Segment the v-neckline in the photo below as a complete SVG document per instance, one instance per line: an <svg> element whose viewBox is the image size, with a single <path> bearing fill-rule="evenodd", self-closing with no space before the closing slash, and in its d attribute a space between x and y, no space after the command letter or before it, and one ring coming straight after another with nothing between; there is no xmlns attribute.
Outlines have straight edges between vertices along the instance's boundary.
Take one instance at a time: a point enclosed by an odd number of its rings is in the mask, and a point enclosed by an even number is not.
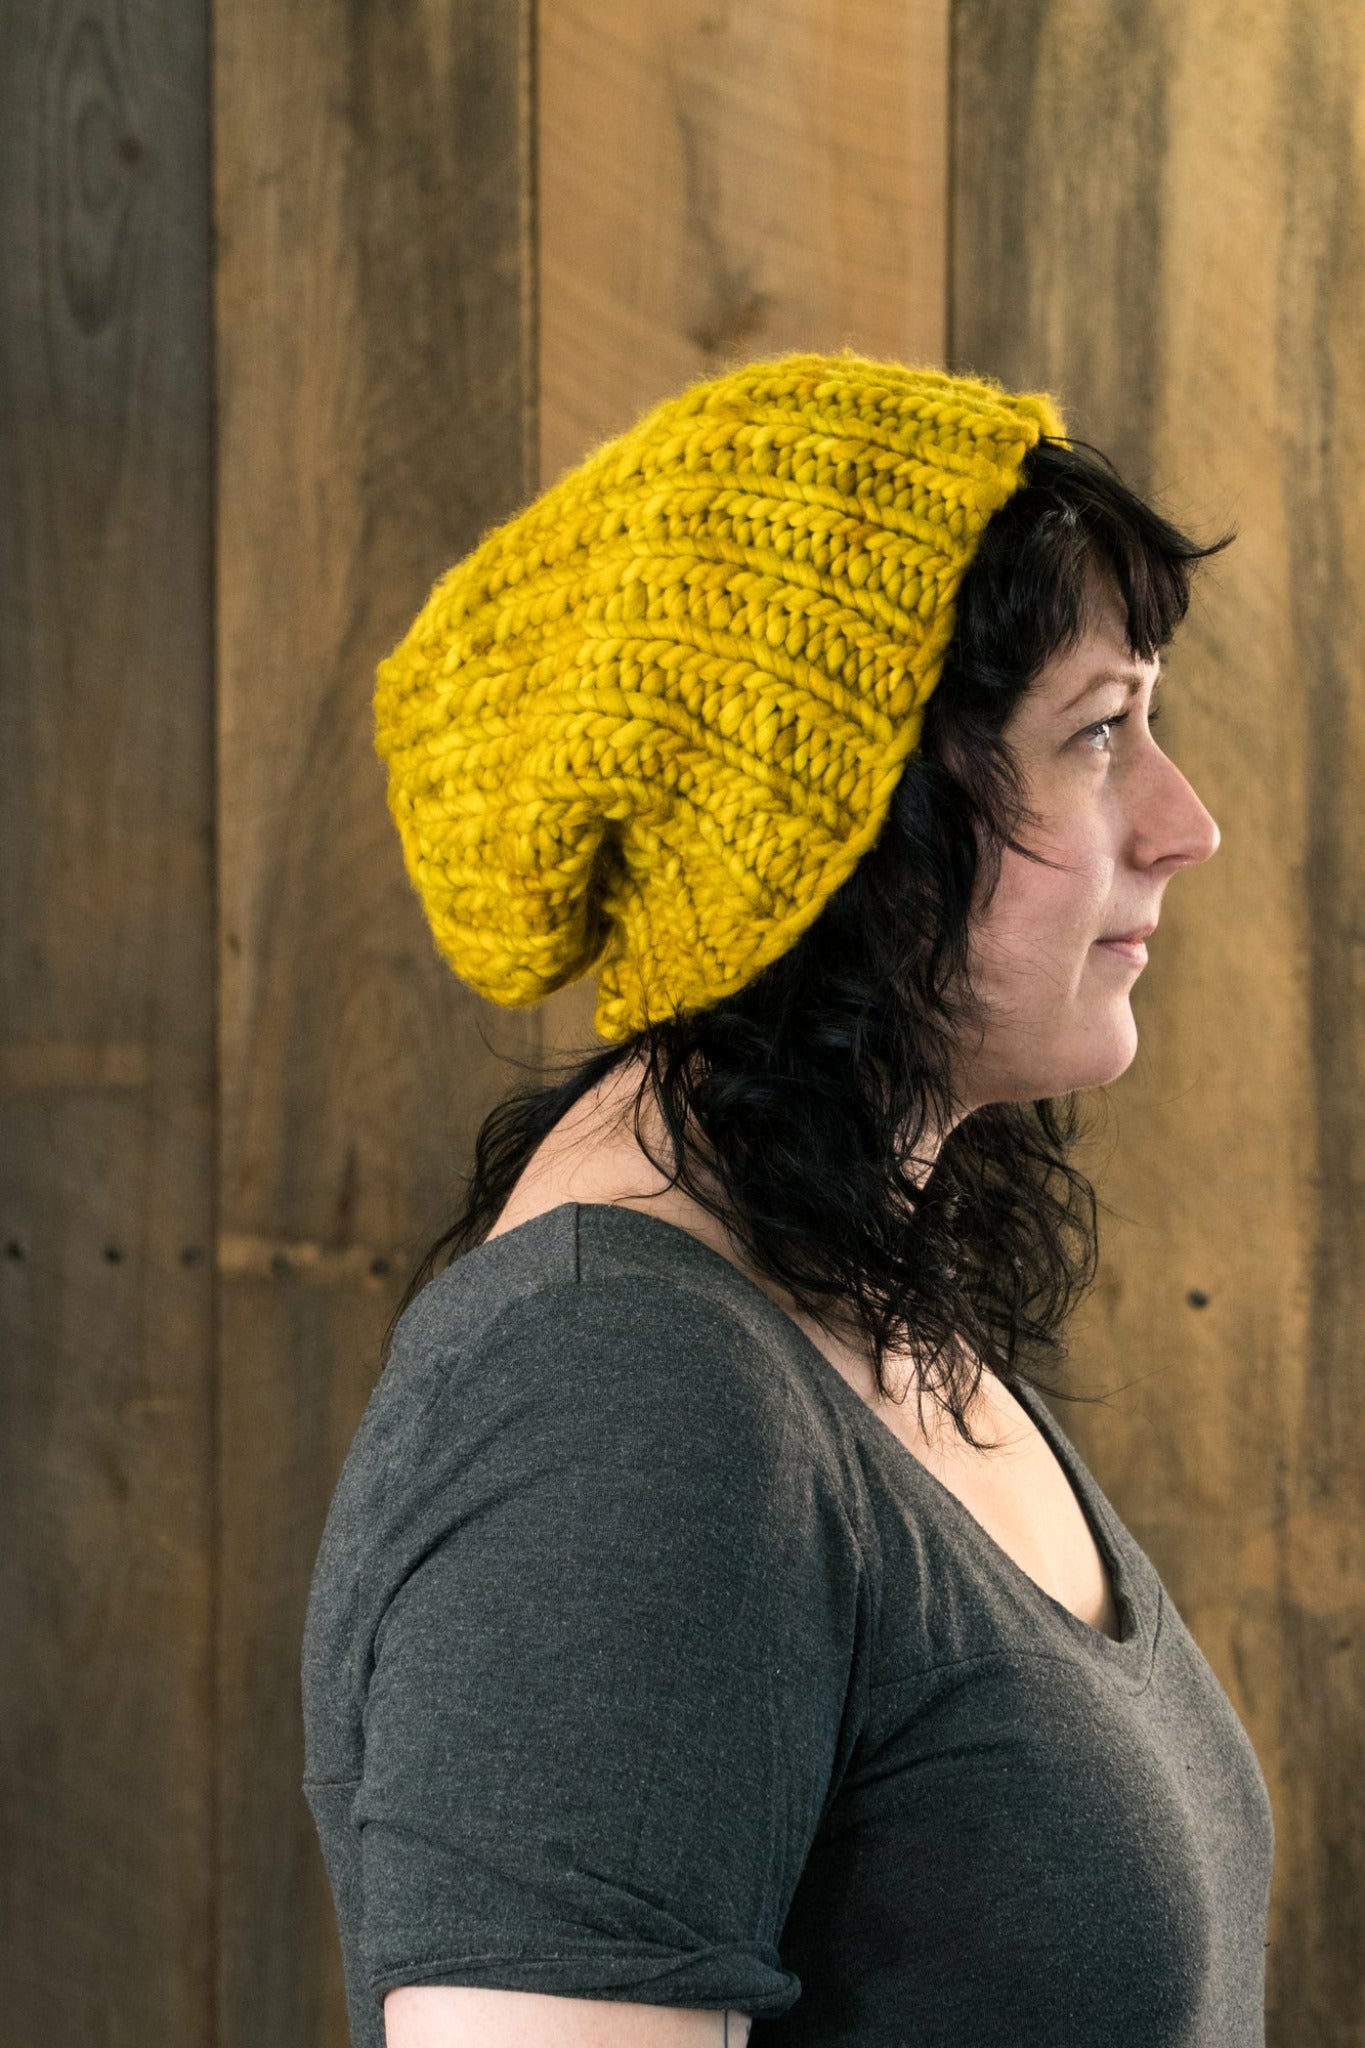
<svg viewBox="0 0 1365 2048"><path fill-rule="evenodd" d="M1057 1462L1091 1534L1106 1573L1121 1629L1117 1638L1095 1627L1056 1597L1001 1544L969 1506L924 1460L917 1457L883 1418L825 1358L824 1363L863 1412L951 1506L949 1510L968 1526L972 1535L1012 1575L1022 1581L1068 1621L1109 1650L1125 1646L1132 1638L1136 1621L1127 1592L1125 1569L1109 1530L1079 1482L1072 1458L1067 1455L1056 1425L1037 1391L1023 1382L1007 1388L1034 1423ZM818 1346L811 1347L823 1359Z"/></svg>

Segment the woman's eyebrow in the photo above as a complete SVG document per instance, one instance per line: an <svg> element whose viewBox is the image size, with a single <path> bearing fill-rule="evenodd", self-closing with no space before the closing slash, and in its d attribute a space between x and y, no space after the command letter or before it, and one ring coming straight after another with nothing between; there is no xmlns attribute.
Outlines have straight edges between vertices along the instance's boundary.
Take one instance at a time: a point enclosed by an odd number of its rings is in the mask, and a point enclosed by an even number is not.
<svg viewBox="0 0 1365 2048"><path fill-rule="evenodd" d="M1097 689L1106 685L1116 683L1127 686L1130 695L1136 695L1141 688L1144 678L1142 672L1131 669L1107 668L1093 673L1082 689L1063 709L1069 712ZM1161 682L1163 672L1159 666L1153 682L1153 689Z"/></svg>

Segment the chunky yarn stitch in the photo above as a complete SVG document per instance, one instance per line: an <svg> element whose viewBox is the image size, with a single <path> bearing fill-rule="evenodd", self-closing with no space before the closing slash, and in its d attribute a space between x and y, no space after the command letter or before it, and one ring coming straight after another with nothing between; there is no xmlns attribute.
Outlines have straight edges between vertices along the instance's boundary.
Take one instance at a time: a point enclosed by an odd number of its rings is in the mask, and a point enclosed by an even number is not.
<svg viewBox="0 0 1365 2048"><path fill-rule="evenodd" d="M993 382L842 353L756 360L662 401L496 528L439 580L406 636L377 670L375 739L407 868L443 958L475 991L504 1006L526 1006L597 968L596 1032L608 1042L736 993L793 944L877 838L953 634L956 592L986 523L1017 487L1022 459L1042 434L1065 437L1050 396L1009 394Z"/></svg>

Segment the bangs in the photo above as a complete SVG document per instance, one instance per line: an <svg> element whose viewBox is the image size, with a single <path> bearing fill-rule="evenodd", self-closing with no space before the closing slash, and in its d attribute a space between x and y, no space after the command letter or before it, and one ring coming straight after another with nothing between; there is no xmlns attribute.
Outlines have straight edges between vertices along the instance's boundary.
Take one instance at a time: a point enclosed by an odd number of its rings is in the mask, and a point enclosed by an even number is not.
<svg viewBox="0 0 1365 2048"><path fill-rule="evenodd" d="M1031 681L1050 658L1073 648L1093 621L1099 589L1117 591L1131 653L1148 661L1169 643L1189 608L1192 565L1228 547L1232 532L1202 546L1129 488L1100 450L1043 437L1024 459L1020 487L988 524L960 592L958 657L966 656L966 665L1018 683Z"/></svg>

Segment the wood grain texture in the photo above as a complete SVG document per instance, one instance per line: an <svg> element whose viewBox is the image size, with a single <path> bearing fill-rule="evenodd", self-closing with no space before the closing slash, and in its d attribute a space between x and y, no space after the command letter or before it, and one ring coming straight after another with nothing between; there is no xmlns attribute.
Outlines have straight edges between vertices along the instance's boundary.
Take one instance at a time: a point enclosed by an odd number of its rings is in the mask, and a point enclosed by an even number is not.
<svg viewBox="0 0 1365 2048"><path fill-rule="evenodd" d="M341 9L313 0L287 8L222 0L215 10L219 582L222 1146L219 1243L221 1389L221 2041L228 2048L343 2042L347 2027L332 1902L303 1793L299 1658L308 1584L331 1491L377 1372L380 1335L412 1262L452 1213L479 1121L513 1077L494 1055L535 1053L539 1020L482 1003L441 962L406 876L372 745L373 666L404 633L438 575L526 496L532 477L528 7L518 0Z"/></svg>
<svg viewBox="0 0 1365 2048"><path fill-rule="evenodd" d="M206 7L167 0L19 0L7 9L0 90L0 1388L0 2035L6 2042L195 2042L211 2038L212 1234L213 1064L210 457Z"/></svg>
<svg viewBox="0 0 1365 2048"><path fill-rule="evenodd" d="M945 338L948 0L679 0L644 8L629 0L556 0L539 8L537 124L540 376L540 481L545 485L664 396L749 356L844 347L909 362L941 363ZM595 981L589 977L544 1004L549 1043L591 1045Z"/></svg>
<svg viewBox="0 0 1365 2048"><path fill-rule="evenodd" d="M1104 1406L1063 1411L1099 1478L1148 1550L1252 1734L1270 1786L1278 1835L1268 1968L1270 2041L1278 2048L1359 2048L1365 2037L1359 1962L1365 1936L1365 1528L1359 1508L1365 1432L1359 1373L1365 1266L1361 1024L1365 920L1365 831L1358 794L1365 765L1365 610L1360 551L1365 395L1361 106L1365 104L1365 16L1348 0L1124 0L955 0L950 361L1060 394L1071 424L1203 537L1235 523L1241 539L1207 574L1170 658L1163 741L1220 822L1222 847L1208 867L1174 879L1134 1002L1142 1049L1115 1087L1093 1168L1106 1203L1102 1280L1074 1327L1076 1383L1113 1392Z"/></svg>

